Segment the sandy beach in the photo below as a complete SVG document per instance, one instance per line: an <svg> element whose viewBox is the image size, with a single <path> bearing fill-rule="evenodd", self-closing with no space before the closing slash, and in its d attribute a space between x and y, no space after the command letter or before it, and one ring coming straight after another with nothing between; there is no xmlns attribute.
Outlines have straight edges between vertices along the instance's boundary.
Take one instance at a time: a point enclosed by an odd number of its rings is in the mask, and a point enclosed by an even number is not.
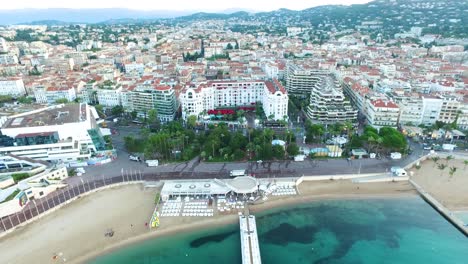
<svg viewBox="0 0 468 264"><path fill-rule="evenodd" d="M157 189L143 189L142 185L129 185L104 190L82 198L43 218L0 239L0 252L2 252L2 263L63 263L51 258L56 254L61 254L61 258L65 258L67 263L82 263L97 256L126 245L150 238L171 234L193 229L205 228L237 222L237 215L218 215L214 217L204 218L177 217L161 218L160 228L149 231L145 225L154 209L154 197ZM249 207L253 212L305 202L327 199L385 198L415 195L415 191L408 182L386 183L356 184L347 181L321 181L319 182L303 182L299 187L300 195L284 197L272 197L267 202ZM116 232L112 238L105 237L104 232L110 227Z"/></svg>
<svg viewBox="0 0 468 264"><path fill-rule="evenodd" d="M463 160L451 160L447 161L445 158L441 158L436 164L430 159L424 161L420 163L421 167L420 169L412 168L413 176L410 178L417 183L447 208L451 210L468 210L468 194L467 190L468 182L468 175ZM449 167L455 167L456 171L451 177L449 174ZM445 169L441 170L438 168L438 164L443 164L447 166Z"/></svg>

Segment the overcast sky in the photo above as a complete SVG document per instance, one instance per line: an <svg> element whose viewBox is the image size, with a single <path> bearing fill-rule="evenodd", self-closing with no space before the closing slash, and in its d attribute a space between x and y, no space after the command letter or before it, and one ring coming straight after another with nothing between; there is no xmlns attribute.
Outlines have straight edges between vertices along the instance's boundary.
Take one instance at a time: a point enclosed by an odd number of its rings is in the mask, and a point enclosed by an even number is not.
<svg viewBox="0 0 468 264"><path fill-rule="evenodd" d="M233 8L239 8L258 11L268 11L283 8L298 10L320 5L337 4L360 4L370 2L370 0L1 0L0 9L4 9L42 8L125 8L143 10L178 10L215 11L220 11Z"/></svg>

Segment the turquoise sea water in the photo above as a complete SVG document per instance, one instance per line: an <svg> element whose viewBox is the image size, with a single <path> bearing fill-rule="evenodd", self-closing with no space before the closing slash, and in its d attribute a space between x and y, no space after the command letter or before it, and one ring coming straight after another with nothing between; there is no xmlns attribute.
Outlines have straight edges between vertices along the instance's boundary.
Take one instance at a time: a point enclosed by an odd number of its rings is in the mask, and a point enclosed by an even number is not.
<svg viewBox="0 0 468 264"><path fill-rule="evenodd" d="M270 264L281 263L293 264L306 263L344 263L355 264L378 263L405 263L468 264L468 239L422 200L418 198L403 198L405 199L326 201L321 201L285 208L281 208L257 214L257 221L262 259L262 263ZM145 264L160 263L183 264L209 263L236 264L241 263L239 225L229 225L221 228L202 230L149 240L120 250L101 257L90 262L94 264Z"/></svg>

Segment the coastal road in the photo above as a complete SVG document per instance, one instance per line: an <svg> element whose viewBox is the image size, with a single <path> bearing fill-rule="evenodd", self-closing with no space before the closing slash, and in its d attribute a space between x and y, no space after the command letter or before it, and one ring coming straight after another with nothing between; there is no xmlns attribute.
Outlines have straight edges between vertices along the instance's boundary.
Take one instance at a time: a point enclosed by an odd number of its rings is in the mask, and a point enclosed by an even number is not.
<svg viewBox="0 0 468 264"><path fill-rule="evenodd" d="M86 173L80 177L72 177L66 180L68 184L79 184L80 178L91 181L138 173L143 175L146 180L156 180L166 178L172 178L176 179L185 178L224 178L228 177L230 171L236 169L244 169L249 173L253 174L259 177L296 177L304 175L311 176L322 175L356 174L383 173L388 172L392 166L398 166L403 167L429 152L423 150L421 144L417 143L409 142L410 146L413 151L411 155L406 156L400 160L393 160L385 158L380 160L374 159L367 159L353 160L349 161L345 159L329 159L307 160L302 162L286 161L282 161L264 162L260 164L256 162L227 162L213 163L201 162L197 159L185 162L163 164L157 167L147 167L145 163L141 162L130 161L128 158L129 153L125 150L123 138L128 135L136 136L140 133L141 127L136 125L114 127L112 122L109 122L109 127L117 129L118 133L111 136L117 153L117 159L109 164L97 166L85 167Z"/></svg>

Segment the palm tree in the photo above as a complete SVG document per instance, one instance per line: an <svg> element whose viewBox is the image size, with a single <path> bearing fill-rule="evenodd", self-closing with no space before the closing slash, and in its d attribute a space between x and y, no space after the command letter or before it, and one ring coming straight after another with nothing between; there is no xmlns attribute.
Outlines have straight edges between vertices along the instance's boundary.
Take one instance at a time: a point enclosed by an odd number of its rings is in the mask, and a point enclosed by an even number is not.
<svg viewBox="0 0 468 264"><path fill-rule="evenodd" d="M468 164L468 160L464 160L464 169L466 169L466 167Z"/></svg>
<svg viewBox="0 0 468 264"><path fill-rule="evenodd" d="M455 158L451 155L450 155L446 157L446 163L447 165L449 161Z"/></svg>
<svg viewBox="0 0 468 264"><path fill-rule="evenodd" d="M453 174L457 171L457 167L452 166L452 167L449 168L449 173L450 177L453 177Z"/></svg>
<svg viewBox="0 0 468 264"><path fill-rule="evenodd" d="M438 167L439 170L441 170L441 175L442 177L443 170L448 166L444 164L439 164Z"/></svg>
<svg viewBox="0 0 468 264"><path fill-rule="evenodd" d="M435 166L437 163L437 162L440 158L437 156L432 157L431 159L434 163L434 168Z"/></svg>

